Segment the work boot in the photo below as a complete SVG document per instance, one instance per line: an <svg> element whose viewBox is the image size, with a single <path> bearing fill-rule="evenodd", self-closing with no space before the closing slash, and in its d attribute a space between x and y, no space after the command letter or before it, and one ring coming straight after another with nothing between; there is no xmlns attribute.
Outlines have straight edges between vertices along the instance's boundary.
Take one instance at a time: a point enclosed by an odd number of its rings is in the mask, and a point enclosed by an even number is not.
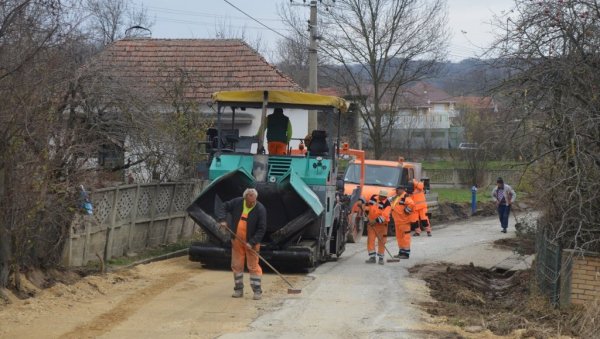
<svg viewBox="0 0 600 339"><path fill-rule="evenodd" d="M409 255L404 253L400 253L397 257L399 259L409 259Z"/></svg>
<svg viewBox="0 0 600 339"><path fill-rule="evenodd" d="M412 235L415 236L420 236L420 233L416 233L416 232Z"/></svg>
<svg viewBox="0 0 600 339"><path fill-rule="evenodd" d="M384 259L383 258L379 258L378 260L378 264L380 265L384 265Z"/></svg>
<svg viewBox="0 0 600 339"><path fill-rule="evenodd" d="M431 232L427 232L427 236L430 237L432 236Z"/></svg>
<svg viewBox="0 0 600 339"><path fill-rule="evenodd" d="M507 233L507 232L506 228L504 228L500 231L503 233Z"/></svg>
<svg viewBox="0 0 600 339"><path fill-rule="evenodd" d="M233 295L232 293L232 298L239 298L243 297L243 290L241 289L235 289Z"/></svg>
<svg viewBox="0 0 600 339"><path fill-rule="evenodd" d="M376 259L375 257L371 257L365 261L365 263L372 264L376 263Z"/></svg>
<svg viewBox="0 0 600 339"><path fill-rule="evenodd" d="M262 292L260 291L255 291L253 296L253 300L261 300L262 296Z"/></svg>

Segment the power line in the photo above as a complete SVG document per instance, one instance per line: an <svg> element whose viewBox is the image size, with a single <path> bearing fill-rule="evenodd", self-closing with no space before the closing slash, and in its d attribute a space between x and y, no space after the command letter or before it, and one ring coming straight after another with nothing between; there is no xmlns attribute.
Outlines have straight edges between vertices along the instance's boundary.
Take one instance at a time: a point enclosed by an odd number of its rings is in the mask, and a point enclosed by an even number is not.
<svg viewBox="0 0 600 339"><path fill-rule="evenodd" d="M272 32L288 40L293 41L293 40L288 37L283 35L277 31L271 28L242 10L227 0L222 0L226 3L251 19Z"/></svg>

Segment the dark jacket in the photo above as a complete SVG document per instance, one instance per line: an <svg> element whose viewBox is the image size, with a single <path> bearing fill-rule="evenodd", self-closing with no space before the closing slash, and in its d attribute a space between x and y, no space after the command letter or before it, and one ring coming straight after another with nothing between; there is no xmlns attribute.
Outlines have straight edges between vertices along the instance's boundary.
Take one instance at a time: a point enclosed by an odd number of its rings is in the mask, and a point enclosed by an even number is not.
<svg viewBox="0 0 600 339"><path fill-rule="evenodd" d="M286 143L288 143L289 139L287 134L289 121L289 118L282 113L272 113L267 118L267 142L276 141Z"/></svg>
<svg viewBox="0 0 600 339"><path fill-rule="evenodd" d="M261 242L266 230L266 209L261 203L257 201L255 207L250 212L247 221L247 242L253 246L256 244ZM239 197L223 203L216 211L216 215L219 222L226 221L227 213L231 214L232 218L232 223L230 227L235 234L237 230L237 226L243 211L243 198Z"/></svg>

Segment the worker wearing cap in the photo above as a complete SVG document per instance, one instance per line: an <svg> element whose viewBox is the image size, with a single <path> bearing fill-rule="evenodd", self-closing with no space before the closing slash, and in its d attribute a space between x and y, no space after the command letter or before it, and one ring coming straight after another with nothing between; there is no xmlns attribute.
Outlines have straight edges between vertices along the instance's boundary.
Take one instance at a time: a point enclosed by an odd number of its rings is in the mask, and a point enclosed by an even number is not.
<svg viewBox="0 0 600 339"><path fill-rule="evenodd" d="M418 213L415 209L415 203L406 191L405 186L401 185L401 186L396 187L396 194L392 201L392 209L391 214L394 221L397 241L399 249L399 253L396 257L400 259L407 259L410 257L411 237L411 223L418 221Z"/></svg>
<svg viewBox="0 0 600 339"><path fill-rule="evenodd" d="M431 227L427 213L427 204L425 195L424 184L423 182L413 179L413 190L412 199L415 204L415 208L418 213L418 224L415 230L414 236L419 236L424 227L428 236L431 236Z"/></svg>
<svg viewBox="0 0 600 339"><path fill-rule="evenodd" d="M259 260L258 253L260 249L260 243L266 231L266 209L261 203L257 201L258 193L254 188L248 188L243 193L242 197L235 198L222 204L216 211L216 215L221 227L228 227L226 220L228 212L231 216L232 224L231 230L236 236L232 237L232 249L231 266L234 276L234 292L232 297L240 299L243 295L243 276L245 260L250 274L250 284L254 293L253 300L260 300L262 295L261 282L262 270L259 264Z"/></svg>
<svg viewBox="0 0 600 339"><path fill-rule="evenodd" d="M388 193L384 190L381 190L378 195L373 195L367 203L366 211L368 214L368 230L367 247L369 258L365 263L375 263L377 257L379 264L383 265L384 263L385 244L387 239L387 233L391 207L389 200L387 198ZM376 238L378 243L377 252L375 250L375 242Z"/></svg>
<svg viewBox="0 0 600 339"><path fill-rule="evenodd" d="M285 155L287 152L287 147L292 136L292 126L288 117L283 114L283 109L278 107L274 109L273 113L267 116L267 121L266 125L267 133L268 151L270 155Z"/></svg>

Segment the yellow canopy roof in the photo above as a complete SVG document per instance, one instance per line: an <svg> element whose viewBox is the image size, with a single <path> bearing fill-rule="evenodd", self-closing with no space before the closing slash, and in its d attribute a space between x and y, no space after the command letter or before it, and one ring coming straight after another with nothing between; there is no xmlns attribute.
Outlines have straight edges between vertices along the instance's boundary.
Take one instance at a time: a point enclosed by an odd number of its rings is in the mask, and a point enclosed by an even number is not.
<svg viewBox="0 0 600 339"><path fill-rule="evenodd" d="M347 112L349 105L347 101L338 97L321 95L310 93L295 92L278 90L257 90L255 91L223 91L214 93L212 96L213 102L237 104L241 106L254 107L261 107L263 102L263 96L266 91L268 95L267 99L269 107L279 106L283 108L290 107L299 107L306 106L312 109L321 107L324 108L329 108L333 107L338 109L342 112Z"/></svg>

